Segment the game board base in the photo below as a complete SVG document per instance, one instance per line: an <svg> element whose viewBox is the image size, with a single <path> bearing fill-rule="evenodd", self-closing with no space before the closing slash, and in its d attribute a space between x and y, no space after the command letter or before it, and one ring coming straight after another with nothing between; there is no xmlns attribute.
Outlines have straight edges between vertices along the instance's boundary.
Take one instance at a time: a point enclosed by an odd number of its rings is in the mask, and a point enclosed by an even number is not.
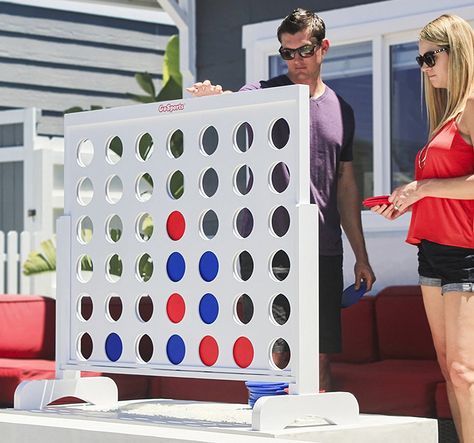
<svg viewBox="0 0 474 443"><path fill-rule="evenodd" d="M2 440L11 443L34 441L38 443L86 442L91 443L118 443L131 442L136 443L183 442L207 442L212 443L255 442L264 443L277 438L280 442L299 441L307 441L325 443L341 443L345 442L358 443L398 443L402 441L409 443L436 443L438 439L437 420L414 417L387 416L373 415L360 415L357 423L349 425L330 425L316 417L307 417L282 431L272 432L251 431L251 410L247 405L181 401L171 400L145 400L147 401L119 402L119 408L112 410L102 409L96 406L84 405L57 406L41 410L22 411L11 409L0 410L0 433Z"/></svg>

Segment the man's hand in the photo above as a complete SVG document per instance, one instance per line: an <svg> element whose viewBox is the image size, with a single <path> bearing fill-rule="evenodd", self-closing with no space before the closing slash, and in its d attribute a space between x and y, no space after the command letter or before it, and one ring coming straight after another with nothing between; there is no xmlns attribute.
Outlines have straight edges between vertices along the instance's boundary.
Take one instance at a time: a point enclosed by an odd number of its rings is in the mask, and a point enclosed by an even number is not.
<svg viewBox="0 0 474 443"><path fill-rule="evenodd" d="M197 97L207 96L218 95L226 93L230 93L233 91L223 91L222 86L220 85L213 85L208 79L203 82L198 82L187 88L186 89L192 96Z"/></svg>
<svg viewBox="0 0 474 443"><path fill-rule="evenodd" d="M367 287L367 291L370 291L376 279L373 270L368 262L363 262L357 261L354 266L355 282L355 290L359 289L361 281L365 281Z"/></svg>

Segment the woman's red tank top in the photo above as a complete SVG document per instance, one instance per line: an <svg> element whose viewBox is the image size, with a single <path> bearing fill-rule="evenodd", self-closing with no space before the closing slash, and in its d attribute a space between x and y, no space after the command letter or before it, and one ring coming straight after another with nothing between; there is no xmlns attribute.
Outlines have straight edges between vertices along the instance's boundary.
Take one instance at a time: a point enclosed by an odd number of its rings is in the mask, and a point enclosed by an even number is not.
<svg viewBox="0 0 474 443"><path fill-rule="evenodd" d="M439 244L469 248L474 248L474 200L466 200L426 197L413 204L411 221L406 242L416 245L425 239ZM474 174L474 148L463 139L457 127L456 121L452 119L446 123L422 150L418 152L415 162L415 180L422 180L432 178L452 178Z"/></svg>

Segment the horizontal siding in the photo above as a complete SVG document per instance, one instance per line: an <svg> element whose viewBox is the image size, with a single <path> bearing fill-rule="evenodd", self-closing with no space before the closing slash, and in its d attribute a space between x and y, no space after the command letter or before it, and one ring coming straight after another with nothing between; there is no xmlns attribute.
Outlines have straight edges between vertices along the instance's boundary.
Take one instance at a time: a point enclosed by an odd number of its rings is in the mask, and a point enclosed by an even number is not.
<svg viewBox="0 0 474 443"><path fill-rule="evenodd" d="M88 109L92 105L111 107L136 104L126 96L127 92L143 94L134 78L136 72L150 72L153 76L158 90L160 84L164 51L170 35L178 33L175 27L107 17L101 17L80 13L18 5L0 2L0 87L1 107L6 108L36 107L44 111L38 122L38 133L48 135L61 135L63 131L62 111L73 106L78 106Z"/></svg>

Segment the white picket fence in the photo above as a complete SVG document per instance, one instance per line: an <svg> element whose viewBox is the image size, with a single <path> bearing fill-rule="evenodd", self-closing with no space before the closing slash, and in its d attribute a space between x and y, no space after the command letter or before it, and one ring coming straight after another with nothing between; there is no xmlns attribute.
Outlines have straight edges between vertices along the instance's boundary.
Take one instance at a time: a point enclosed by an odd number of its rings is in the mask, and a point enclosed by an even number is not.
<svg viewBox="0 0 474 443"><path fill-rule="evenodd" d="M40 233L32 233L24 231L20 233L15 231L11 231L6 234L0 230L0 293L9 294L34 294L53 295L53 279L51 275L48 276L40 275L32 277L23 275L22 266L31 251L37 247L44 236Z"/></svg>

